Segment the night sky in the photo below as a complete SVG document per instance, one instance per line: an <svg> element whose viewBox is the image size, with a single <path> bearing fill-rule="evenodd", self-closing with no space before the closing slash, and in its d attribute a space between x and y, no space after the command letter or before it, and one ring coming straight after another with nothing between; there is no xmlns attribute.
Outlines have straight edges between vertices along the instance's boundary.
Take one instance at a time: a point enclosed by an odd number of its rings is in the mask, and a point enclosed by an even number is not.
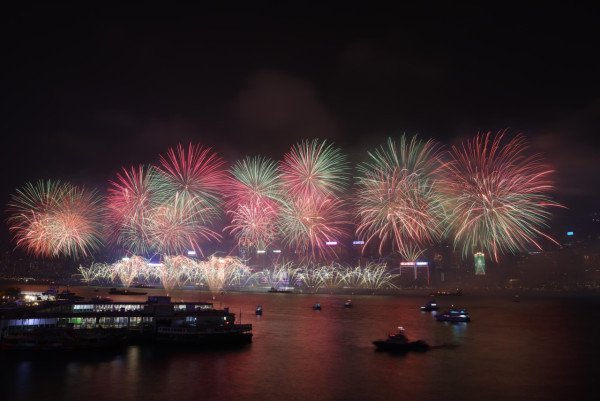
<svg viewBox="0 0 600 401"><path fill-rule="evenodd" d="M296 142L305 138L328 138L338 145L355 161L365 160L366 151L382 144L387 137L418 133L424 139L433 138L449 146L480 132L507 130L512 136L522 132L529 138L532 152L541 152L556 171L556 199L570 209L557 213L559 229L586 219L592 211L600 211L599 144L597 139L600 116L597 7L574 3L542 3L535 7L514 3L467 5L456 1L430 2L392 8L384 3L354 6L349 1L317 9L303 4L268 7L252 2L242 5L227 1L221 10L211 3L191 6L168 3L155 7L144 4L114 7L46 4L4 7L1 28L1 86L2 180L0 202L5 206L11 193L31 180L59 179L105 192L108 183L122 167L155 162L170 147L191 142L209 145L230 163L246 155L263 155L279 159ZM0 227L3 248L7 248L7 227Z"/></svg>

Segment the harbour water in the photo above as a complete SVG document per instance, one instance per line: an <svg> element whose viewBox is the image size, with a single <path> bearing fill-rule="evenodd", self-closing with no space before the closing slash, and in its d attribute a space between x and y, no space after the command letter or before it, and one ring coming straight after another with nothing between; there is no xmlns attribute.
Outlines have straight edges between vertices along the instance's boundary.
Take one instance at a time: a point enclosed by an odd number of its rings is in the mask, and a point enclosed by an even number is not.
<svg viewBox="0 0 600 401"><path fill-rule="evenodd" d="M396 296L352 295L352 308L343 307L348 295L253 293L217 293L214 300L209 292L178 290L173 295L173 300L212 301L217 308L228 307L242 323L253 323L253 343L241 349L193 351L146 346L132 346L108 352L48 353L29 355L0 353L1 399L6 400L159 400L462 400L595 400L600 392L596 383L600 372L600 295L521 294L520 302L513 302L512 294L472 295L437 297L442 311L453 303L469 310L472 319L470 323L437 322L432 313L418 310L428 300L426 295L408 293ZM422 339L434 347L429 352L392 355L375 351L372 341L383 338L401 324L410 339ZM97 295L107 296L107 288L95 293L91 287L70 287L72 291L89 299ZM146 296L111 296L113 300L144 301ZM164 295L164 290L150 289L147 295ZM255 316L256 305L263 306L263 316ZM311 309L315 302L321 302L321 312ZM28 290L46 289L29 285Z"/></svg>

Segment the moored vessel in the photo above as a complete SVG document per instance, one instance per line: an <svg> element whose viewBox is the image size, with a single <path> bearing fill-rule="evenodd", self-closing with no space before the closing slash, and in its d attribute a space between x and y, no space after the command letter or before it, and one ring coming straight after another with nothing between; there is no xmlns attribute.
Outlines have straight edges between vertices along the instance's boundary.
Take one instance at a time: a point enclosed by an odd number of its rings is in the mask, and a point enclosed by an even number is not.
<svg viewBox="0 0 600 401"><path fill-rule="evenodd" d="M236 324L234 314L229 312L228 307L221 310L214 309L212 303L202 302L172 302L170 297L150 296L146 302L97 302L93 300L85 302L50 302L34 306L0 309L0 341L3 349L11 350L38 349L83 349L104 346L118 345L117 340L125 339L129 343L143 342L142 343L181 344L198 346L211 345L238 345L252 342L252 324Z"/></svg>

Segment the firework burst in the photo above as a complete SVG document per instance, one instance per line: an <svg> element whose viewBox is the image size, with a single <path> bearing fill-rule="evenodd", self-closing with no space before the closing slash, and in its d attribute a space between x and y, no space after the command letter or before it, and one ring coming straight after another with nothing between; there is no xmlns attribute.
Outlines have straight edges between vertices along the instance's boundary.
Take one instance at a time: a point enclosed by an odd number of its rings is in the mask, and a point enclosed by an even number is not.
<svg viewBox="0 0 600 401"><path fill-rule="evenodd" d="M154 212L165 200L160 191L160 177L154 168L140 165L137 170L133 167L129 170L123 169L122 174L118 173L116 181L110 181L111 186L108 190L109 194L107 199L109 223L113 230L110 238L112 243L121 245L132 254L147 254L151 252L148 226Z"/></svg>
<svg viewBox="0 0 600 401"><path fill-rule="evenodd" d="M232 224L224 229L231 231L239 243L247 243L261 250L266 249L277 237L277 229L276 224L278 216L276 210L269 205L263 205L259 202L249 203L239 205L232 211L228 212L231 216L232 220Z"/></svg>
<svg viewBox="0 0 600 401"><path fill-rule="evenodd" d="M95 192L57 181L39 181L35 184L29 183L14 195L8 205L9 216L8 221L10 230L18 248L22 248L30 254L41 257L69 256L73 257L88 256L101 247L104 227L102 223L104 219L104 213L100 203L100 199Z"/></svg>
<svg viewBox="0 0 600 401"><path fill-rule="evenodd" d="M311 141L302 141L292 147L291 151L284 155L284 159L280 164L280 169L282 173L282 184L285 191L295 198L315 198L336 197L346 188L348 164L345 155L337 148L323 140L315 139Z"/></svg>
<svg viewBox="0 0 600 401"><path fill-rule="evenodd" d="M201 241L206 240L219 240L221 235L210 229L207 224L211 221L203 221L203 218L211 215L211 211L206 211L199 206L194 200L189 200L185 203L179 201L179 194L177 194L173 200L167 204L154 208L148 218L146 223L150 248L162 254L175 254L182 253L190 249L197 250L202 253Z"/></svg>
<svg viewBox="0 0 600 401"><path fill-rule="evenodd" d="M435 186L437 176L441 168L439 147L432 140L424 142L413 136L409 141L404 134L398 144L390 138L385 146L369 153L371 161L358 166L362 175L358 180L358 191L360 195L357 201L358 226L357 231L358 236L366 239L366 244L378 240L380 254L386 244L391 244L393 250L397 250L402 254L416 245L422 246L438 240L442 231L440 226L444 213L444 201Z"/></svg>
<svg viewBox="0 0 600 401"><path fill-rule="evenodd" d="M230 231L240 243L250 243L258 249L265 249L275 240L277 232L275 225L277 214L278 206L281 201L281 194L279 186L277 164L271 160L259 157L245 159L235 164L230 171L231 176L227 184L227 214L231 216L232 224L224 229Z"/></svg>
<svg viewBox="0 0 600 401"><path fill-rule="evenodd" d="M452 211L447 220L448 231L453 236L455 247L462 247L463 258L477 251L485 251L497 262L500 254L525 250L532 245L541 249L537 238L544 237L556 242L547 235L542 232L551 216L549 207L560 207L546 195L553 189L549 177L552 172L543 162L539 154L531 156L526 154L528 147L525 138L520 134L504 143L505 130L492 137L491 133L479 134L459 147L453 147L450 153L450 161L445 165L446 177L443 187L452 207Z"/></svg>
<svg viewBox="0 0 600 401"><path fill-rule="evenodd" d="M160 156L160 165L158 169L164 179L164 187L162 188L172 201L187 205L192 200L204 214L212 211L212 217L216 217L221 202L222 184L225 179L225 173L222 169L224 161L208 148L198 145L189 144L187 152L180 144L176 149L169 149L166 157ZM208 221L208 216L203 219Z"/></svg>
<svg viewBox="0 0 600 401"><path fill-rule="evenodd" d="M227 209L232 210L242 203L253 203L257 202L274 208L281 198L281 193L277 163L269 159L258 156L253 158L247 157L241 161L236 162L230 170L231 177L227 181Z"/></svg>
<svg viewBox="0 0 600 401"><path fill-rule="evenodd" d="M284 244L313 260L321 258L335 257L335 250L325 243L332 241L339 242L347 237L347 232L349 224L348 216L344 209L341 201L336 199L324 199L300 198L282 206L280 216L279 227Z"/></svg>

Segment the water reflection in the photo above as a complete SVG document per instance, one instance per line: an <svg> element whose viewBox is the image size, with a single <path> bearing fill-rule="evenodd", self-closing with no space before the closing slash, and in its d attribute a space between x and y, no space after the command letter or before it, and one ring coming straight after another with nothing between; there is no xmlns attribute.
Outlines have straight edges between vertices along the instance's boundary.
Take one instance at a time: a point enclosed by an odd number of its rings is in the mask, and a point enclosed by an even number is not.
<svg viewBox="0 0 600 401"><path fill-rule="evenodd" d="M596 315L600 302L596 299L586 301L545 299L515 303L502 298L462 297L474 320L469 323L436 322L434 314L419 312L425 297L352 296L353 308L344 308L345 297L324 295L226 293L218 296L220 302L242 316L244 323L253 323L254 341L248 347L232 350L189 351L182 349L134 346L108 353L83 353L20 357L2 355L0 371L7 399L44 399L50 394L65 400L155 400L192 398L246 400L436 400L443 399L477 400L532 399L527 394L546 400L569 399L570 391L576 389L585 394L595 394L594 379L600 371L596 362L599 349L595 345L600 329L599 320L589 318ZM404 326L410 338L424 340L434 347L429 352L392 355L375 351L372 341L381 338L400 325ZM205 300L206 294L177 292L177 297L190 300ZM262 305L265 311L263 316L255 316L256 305ZM311 306L318 301L324 306L319 314Z"/></svg>

